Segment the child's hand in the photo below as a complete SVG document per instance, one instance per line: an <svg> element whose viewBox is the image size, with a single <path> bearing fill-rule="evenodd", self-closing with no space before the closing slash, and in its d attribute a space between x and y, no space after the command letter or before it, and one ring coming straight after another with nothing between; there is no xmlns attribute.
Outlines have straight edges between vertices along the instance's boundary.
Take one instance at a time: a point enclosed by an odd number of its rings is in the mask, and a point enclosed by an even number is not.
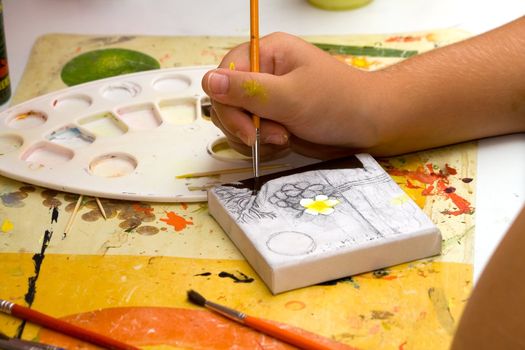
<svg viewBox="0 0 525 350"><path fill-rule="evenodd" d="M261 117L261 155L268 155L289 147L300 153L320 158L328 158L351 152L352 149L373 147L378 139L378 123L370 118L378 107L373 101L369 81L374 74L354 69L339 61L312 45L296 37L281 33L275 33L260 39L260 73L249 73L249 43L240 45L227 54L217 69L207 73L202 80L203 89L212 99L212 121L224 132L233 148L245 154L250 154L250 146L255 142L255 131L251 117L252 113ZM374 94L380 93L376 88Z"/></svg>

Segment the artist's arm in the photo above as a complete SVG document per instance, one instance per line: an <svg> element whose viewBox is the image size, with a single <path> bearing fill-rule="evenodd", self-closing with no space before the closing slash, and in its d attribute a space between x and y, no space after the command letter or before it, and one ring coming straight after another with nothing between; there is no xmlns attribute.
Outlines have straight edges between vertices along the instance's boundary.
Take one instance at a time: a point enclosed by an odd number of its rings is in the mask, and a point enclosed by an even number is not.
<svg viewBox="0 0 525 350"><path fill-rule="evenodd" d="M213 120L227 135L232 146L246 153L254 139L254 131L248 111L264 117L261 127L263 149L268 153L290 146L299 152L321 157L332 154L335 146L355 151L365 151L378 155L390 155L491 136L525 131L525 16L502 27L471 39L423 54L376 72L364 72L348 66L309 44L295 37L280 33L261 38L261 73L248 73L248 44L237 47L226 56L218 69L207 74L203 80L203 87L213 100L214 112ZM232 62L237 66L235 72L227 68Z"/></svg>
<svg viewBox="0 0 525 350"><path fill-rule="evenodd" d="M525 349L525 285L523 274L525 263L525 256L523 252L525 245L525 207L515 221L492 257L480 278L466 306L453 342L452 350L473 349Z"/></svg>

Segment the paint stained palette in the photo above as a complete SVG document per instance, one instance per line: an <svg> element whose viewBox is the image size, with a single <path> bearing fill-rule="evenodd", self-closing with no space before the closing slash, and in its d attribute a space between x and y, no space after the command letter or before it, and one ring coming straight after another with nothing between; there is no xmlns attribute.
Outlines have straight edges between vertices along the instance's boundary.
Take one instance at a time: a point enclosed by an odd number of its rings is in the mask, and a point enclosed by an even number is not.
<svg viewBox="0 0 525 350"><path fill-rule="evenodd" d="M255 196L252 192L253 180L211 188L208 197L209 212L219 223L273 293L278 293L439 254L441 250L441 235L439 230L415 203L411 200L370 155L362 154L354 157L320 163L293 170L261 177L262 188Z"/></svg>
<svg viewBox="0 0 525 350"><path fill-rule="evenodd" d="M188 67L156 70L110 78L76 86L33 99L3 111L0 115L0 174L17 180L62 191L109 198L163 202L206 201L206 189L217 183L234 181L251 176L251 160L229 149L222 132L212 124L207 113L208 98L201 88L201 78L211 67ZM282 166L294 167L314 162L314 160L290 153L265 165L275 168ZM247 170L213 177L177 178L181 174L208 172L240 168Z"/></svg>

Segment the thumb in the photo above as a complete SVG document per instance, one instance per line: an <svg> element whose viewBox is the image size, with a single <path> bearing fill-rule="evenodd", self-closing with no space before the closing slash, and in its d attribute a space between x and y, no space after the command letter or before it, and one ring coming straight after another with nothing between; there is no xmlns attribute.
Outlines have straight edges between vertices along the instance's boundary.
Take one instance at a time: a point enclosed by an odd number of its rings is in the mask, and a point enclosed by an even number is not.
<svg viewBox="0 0 525 350"><path fill-rule="evenodd" d="M272 74L251 72L235 71L219 68L206 73L202 81L202 86L204 90L212 99L224 104L241 108L261 117L274 120L281 122L280 118L284 112L290 112L290 108L295 104L293 103L294 97L290 92L294 91L286 75L278 76Z"/></svg>

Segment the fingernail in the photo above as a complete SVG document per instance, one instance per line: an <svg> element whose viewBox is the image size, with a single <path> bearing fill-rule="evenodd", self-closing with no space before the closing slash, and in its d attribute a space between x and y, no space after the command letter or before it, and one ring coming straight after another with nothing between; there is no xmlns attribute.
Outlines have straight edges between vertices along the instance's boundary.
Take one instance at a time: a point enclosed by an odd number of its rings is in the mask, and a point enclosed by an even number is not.
<svg viewBox="0 0 525 350"><path fill-rule="evenodd" d="M288 136L285 134L275 134L271 135L268 135L264 140L264 142L268 144L281 145L286 145L288 142Z"/></svg>
<svg viewBox="0 0 525 350"><path fill-rule="evenodd" d="M208 86L211 92L215 94L223 94L227 93L229 86L229 77L223 74L213 72L209 75L208 80Z"/></svg>
<svg viewBox="0 0 525 350"><path fill-rule="evenodd" d="M253 142L247 135L241 132L237 132L236 135L242 142L249 146L252 146Z"/></svg>

